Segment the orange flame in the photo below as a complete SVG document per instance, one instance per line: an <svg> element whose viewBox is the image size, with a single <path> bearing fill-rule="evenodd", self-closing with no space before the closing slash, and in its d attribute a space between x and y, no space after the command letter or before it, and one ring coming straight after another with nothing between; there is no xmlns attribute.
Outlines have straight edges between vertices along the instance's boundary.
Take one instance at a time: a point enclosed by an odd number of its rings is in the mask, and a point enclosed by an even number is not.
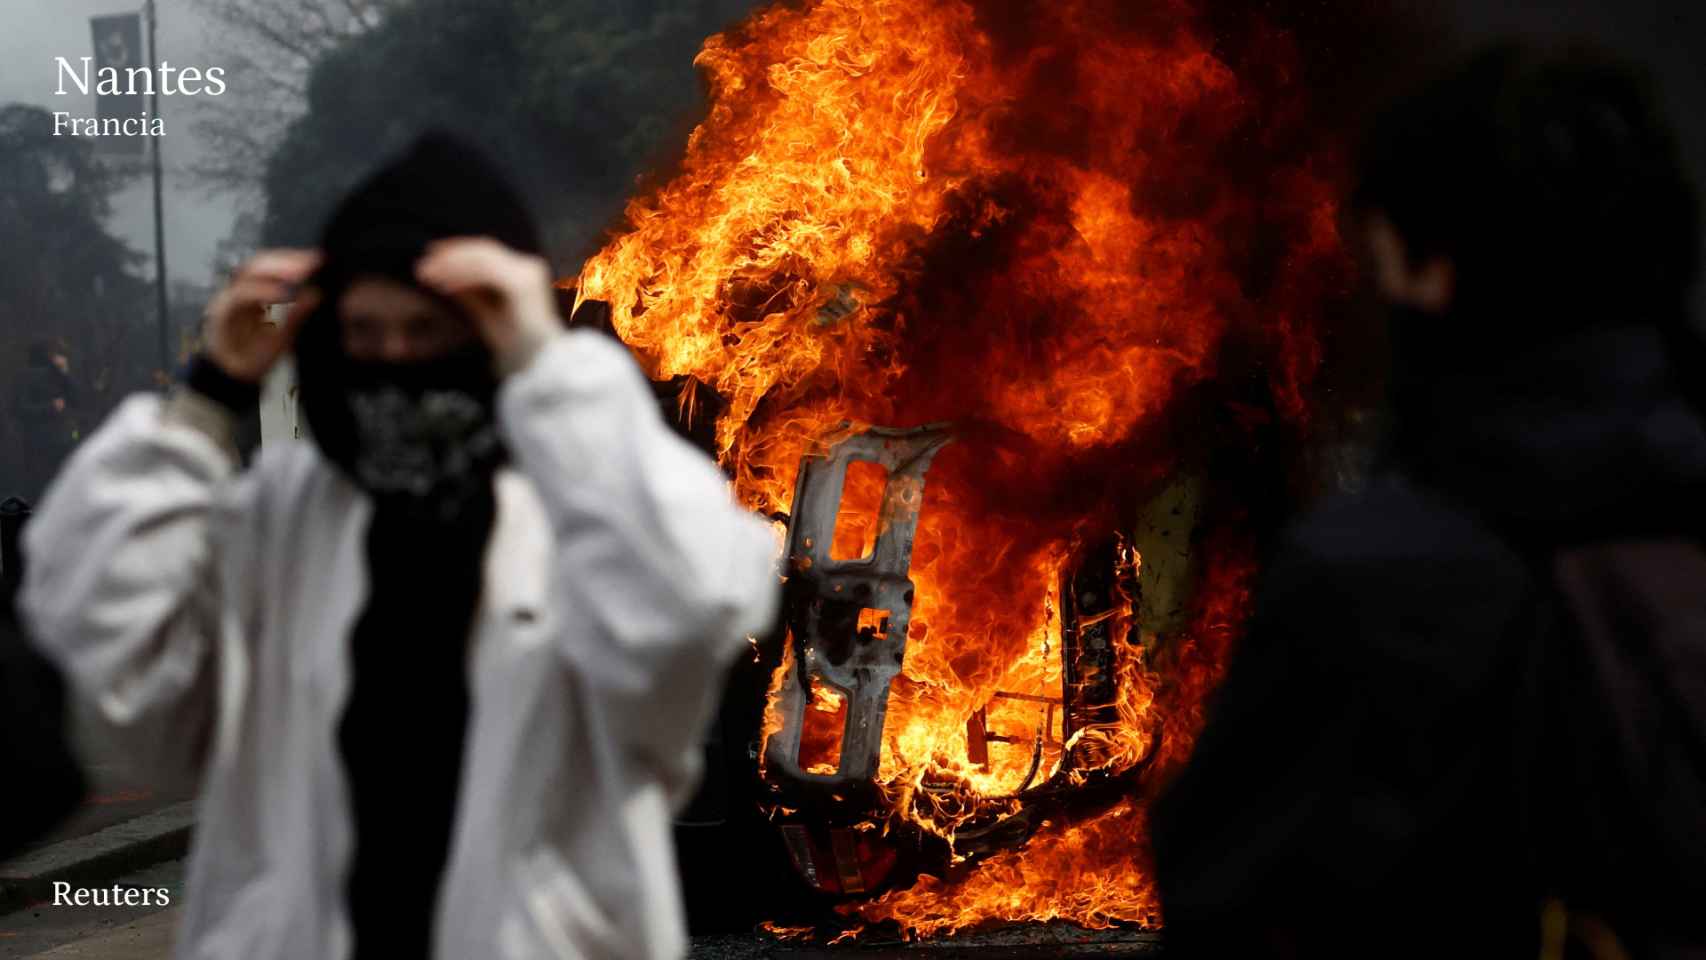
<svg viewBox="0 0 1706 960"><path fill-rule="evenodd" d="M1262 151L1262 118L1277 96L1250 88L1220 59L1186 1L1063 0L1043 6L961 0L819 0L772 5L707 43L697 61L709 78L710 108L673 180L628 205L625 228L582 267L577 297L610 302L614 327L655 378L691 377L723 398L715 445L743 500L765 515L788 511L798 461L848 422L903 426L950 420L960 433L932 466L912 560L916 599L902 675L892 684L878 781L895 812L948 839L965 819L1020 787L1043 740L1042 780L1068 750L1044 700L1061 698L1059 582L1080 548L1130 524L1137 504L1191 444L1166 428L1192 386L1223 376L1230 339L1254 354L1275 413L1299 421L1316 361L1313 313L1344 272L1324 154L1263 166L1260 191L1227 172ZM1133 797L1085 823L1059 824L951 882L926 879L858 907L858 916L929 934L1000 918L1156 923L1156 896L1143 866L1142 805ZM1079 733L1106 769L1127 769L1157 749L1167 763L1188 751L1202 699L1218 677L1228 630L1241 620L1249 562L1233 537L1201 587L1205 613L1160 677L1128 622L1117 625L1121 690L1117 722ZM882 477L849 475L836 555L857 555L869 545ZM968 758L968 719L981 711L992 733L986 764ZM837 703L818 698L811 713L839 716ZM1273 275L1253 285L1256 262Z"/></svg>

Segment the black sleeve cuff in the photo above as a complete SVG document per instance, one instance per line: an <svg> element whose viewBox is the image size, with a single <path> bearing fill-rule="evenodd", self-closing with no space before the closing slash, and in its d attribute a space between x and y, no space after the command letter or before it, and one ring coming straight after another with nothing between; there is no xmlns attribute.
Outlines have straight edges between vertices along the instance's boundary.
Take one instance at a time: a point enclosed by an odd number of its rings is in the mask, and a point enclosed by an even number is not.
<svg viewBox="0 0 1706 960"><path fill-rule="evenodd" d="M204 355L198 353L189 361L182 378L184 384L190 389L238 415L247 414L258 406L261 390L261 385L233 377Z"/></svg>

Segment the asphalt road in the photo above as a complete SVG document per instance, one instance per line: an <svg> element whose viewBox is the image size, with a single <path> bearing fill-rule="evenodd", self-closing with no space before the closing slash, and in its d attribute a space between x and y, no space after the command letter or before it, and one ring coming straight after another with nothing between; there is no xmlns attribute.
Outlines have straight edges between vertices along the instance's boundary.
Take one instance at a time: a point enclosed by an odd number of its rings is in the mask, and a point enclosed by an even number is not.
<svg viewBox="0 0 1706 960"><path fill-rule="evenodd" d="M56 906L48 901L0 917L0 958L25 958L103 960L168 960L178 908L154 906L115 907L93 906ZM116 884L122 889L141 889L167 888L176 899L183 891L184 862L180 860L154 866L120 878Z"/></svg>

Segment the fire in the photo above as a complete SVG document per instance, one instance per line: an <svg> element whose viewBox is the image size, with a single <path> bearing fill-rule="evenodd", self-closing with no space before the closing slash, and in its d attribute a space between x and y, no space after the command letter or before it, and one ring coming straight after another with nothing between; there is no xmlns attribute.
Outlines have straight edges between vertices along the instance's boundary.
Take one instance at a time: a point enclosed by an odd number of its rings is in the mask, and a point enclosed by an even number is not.
<svg viewBox="0 0 1706 960"><path fill-rule="evenodd" d="M1250 563L1237 530L1229 527L1201 582L1197 626L1169 640L1165 672L1151 658L1139 624L1119 623L1119 719L1078 734L1087 744L1060 744L1061 648L1061 576L1088 545L1130 527L1137 505L1194 450L1175 422L1197 386L1226 376L1228 343L1253 356L1274 416L1300 422L1317 356L1313 312L1344 274L1326 154L1280 159L1262 169L1260 191L1228 172L1262 150L1263 119L1290 95L1252 87L1221 59L1188 1L1061 0L1037 5L959 0L822 0L774 4L706 44L697 61L709 79L710 108L672 181L628 204L624 228L581 269L577 297L609 302L615 329L656 379L687 377L722 398L715 444L741 498L762 514L786 513L800 457L853 424L955 423L957 437L931 468L911 566L917 593L902 675L891 687L878 780L893 816L950 840L973 813L1004 803L1040 762L1039 782L1076 748L1110 771L1183 757L1243 606ZM931 877L856 907L858 917L928 934L995 920L1063 918L1090 925L1159 922L1156 897L1143 865L1143 802L1132 795L1085 822L1050 824L1021 849L997 854L946 880ZM859 556L870 546L883 477L850 473L834 555ZM968 724L980 710L991 734L984 763L969 758ZM813 691L806 739L822 719L846 709L831 692ZM1289 51L1274 38L1266 74L1283 74ZM813 755L833 769L833 743ZM1253 263L1273 274L1253 284Z"/></svg>

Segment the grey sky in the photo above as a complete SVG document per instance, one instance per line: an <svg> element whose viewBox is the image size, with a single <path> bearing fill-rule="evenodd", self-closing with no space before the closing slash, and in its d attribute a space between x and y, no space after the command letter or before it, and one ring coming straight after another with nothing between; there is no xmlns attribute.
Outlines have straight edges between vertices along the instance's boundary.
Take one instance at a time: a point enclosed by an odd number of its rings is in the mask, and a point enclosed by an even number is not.
<svg viewBox="0 0 1706 960"><path fill-rule="evenodd" d="M0 0L0 102L24 102L82 117L94 115L93 99L68 86L68 95L57 97L57 56L72 60L91 54L90 17L140 10L142 0ZM189 127L189 112L181 98L161 97L159 110L168 131L163 143L168 270L172 280L205 283L211 279L211 261L218 242L227 234L236 212L235 197L209 194L181 173L203 148ZM207 50L200 10L182 0L158 0L160 58L178 66L219 67L219 53ZM152 277L153 220L150 178L136 177L113 197L110 230L149 259L144 275Z"/></svg>

